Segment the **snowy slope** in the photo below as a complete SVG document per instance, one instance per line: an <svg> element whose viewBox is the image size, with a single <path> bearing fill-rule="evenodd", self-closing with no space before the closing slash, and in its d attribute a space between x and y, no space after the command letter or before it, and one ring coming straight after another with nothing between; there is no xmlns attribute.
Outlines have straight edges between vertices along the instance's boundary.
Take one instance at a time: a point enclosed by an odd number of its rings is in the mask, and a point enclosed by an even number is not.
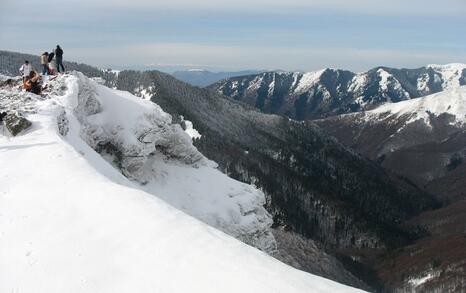
<svg viewBox="0 0 466 293"><path fill-rule="evenodd" d="M387 103L371 111L365 112L367 119L370 119L381 114L387 114L394 117L409 116L408 123L422 119L428 123L431 115L437 116L437 117L443 114L450 114L456 118L450 123L460 125L466 124L466 86L461 87L458 87L425 97L394 103ZM384 116L385 119L388 116Z"/></svg>
<svg viewBox="0 0 466 293"><path fill-rule="evenodd" d="M64 77L49 85L53 93L48 100L29 94L35 108L27 115L34 127L16 138L0 135L0 242L0 292L332 292L353 292L357 290L293 269L176 209L155 196L140 190L139 185L124 176L83 140L83 128L92 127L96 130L107 130L107 118L119 118L105 115L111 106L101 99L102 115L81 116L80 103L80 91L92 94L87 87L82 89L84 76ZM238 191L238 184L223 178L207 164L197 166L201 171L196 176L194 167L184 176L181 162L177 164L164 159L160 186L150 190L164 193L165 200L175 190L175 197L182 198L184 193L168 187L171 181L179 183L179 189L188 188L192 181L203 180L218 189L222 179L230 190ZM136 114L128 112L150 106L136 102L136 98L121 92L109 92L103 88L98 88L98 98L111 93L115 105L125 104L129 119ZM156 107L152 111L162 123L168 117ZM129 145L133 137L131 131L124 136ZM8 98L3 91L0 101ZM67 88L63 93L60 88L66 84ZM57 130L57 118L61 123ZM136 117L136 121L147 122ZM246 191L247 186L239 185ZM65 138L59 132L67 134Z"/></svg>
<svg viewBox="0 0 466 293"><path fill-rule="evenodd" d="M271 253L275 248L275 241L270 230L272 223L271 217L264 208L265 198L264 194L248 185L232 180L217 170L215 163L207 160L192 144L190 136L182 130L180 125L171 123L171 116L163 112L161 108L149 101L145 101L126 92L114 90L98 85L81 75L77 75L78 92L77 97L78 104L73 109L81 125L79 134L92 148L100 153L127 177L140 184L140 188L165 200L174 206L203 221L247 243Z"/></svg>

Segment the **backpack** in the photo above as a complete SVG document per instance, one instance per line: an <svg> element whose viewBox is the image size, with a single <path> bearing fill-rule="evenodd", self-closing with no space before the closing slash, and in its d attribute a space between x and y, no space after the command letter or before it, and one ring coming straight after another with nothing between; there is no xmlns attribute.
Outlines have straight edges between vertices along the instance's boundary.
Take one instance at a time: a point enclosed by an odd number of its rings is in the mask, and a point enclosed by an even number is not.
<svg viewBox="0 0 466 293"><path fill-rule="evenodd" d="M53 59L55 55L53 52L49 54L48 57L48 62L50 63Z"/></svg>

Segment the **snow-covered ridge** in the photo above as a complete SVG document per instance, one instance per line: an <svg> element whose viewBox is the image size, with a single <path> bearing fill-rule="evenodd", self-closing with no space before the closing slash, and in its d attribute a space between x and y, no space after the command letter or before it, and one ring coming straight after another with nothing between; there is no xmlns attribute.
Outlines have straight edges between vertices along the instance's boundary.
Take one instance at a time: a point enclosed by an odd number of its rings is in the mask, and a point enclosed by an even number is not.
<svg viewBox="0 0 466 293"><path fill-rule="evenodd" d="M463 73L466 69L466 64L458 63L450 63L452 64L440 65L431 64L426 67L432 69L443 77L443 88L445 89L449 89L454 88L460 86L460 81L459 81Z"/></svg>
<svg viewBox="0 0 466 293"><path fill-rule="evenodd" d="M28 94L28 111L19 108L33 124L33 128L13 139L0 134L0 263L0 292L244 292L355 292L360 291L343 285L293 269L178 210L161 199L174 198L189 209L196 205L215 218L217 211L226 212L224 220L233 219L232 227L245 227L244 232L250 232L247 225L259 217L249 210L255 196L260 201L261 193L251 187L227 178L191 146L190 139L179 126L171 124L169 117L157 106L126 93L107 89L78 74L74 76L61 76L48 84L51 90L45 98ZM142 190L137 175L142 175L151 194ZM125 170L125 178L119 168L133 160L135 164ZM244 212L237 214L225 195ZM200 180L207 180L212 194L207 193ZM157 169L153 178L144 177L151 168ZM99 145L103 148L100 154L94 150ZM147 132L156 123L157 131ZM0 93L0 103L8 97ZM157 142L161 148L153 148L152 142ZM127 157L115 157L117 151ZM193 201L185 201L188 195Z"/></svg>
<svg viewBox="0 0 466 293"><path fill-rule="evenodd" d="M316 83L325 71L327 69L325 69L317 71L304 73L297 86L294 92L298 94L308 90Z"/></svg>
<svg viewBox="0 0 466 293"><path fill-rule="evenodd" d="M455 116L455 123L460 124L466 124L466 86L456 88L452 89L425 97L394 103L387 103L371 111L365 112L368 116L381 114L382 113L389 113L398 117L404 115L408 115L411 117L411 121L422 119L428 120L430 114L437 116L439 116L446 113Z"/></svg>

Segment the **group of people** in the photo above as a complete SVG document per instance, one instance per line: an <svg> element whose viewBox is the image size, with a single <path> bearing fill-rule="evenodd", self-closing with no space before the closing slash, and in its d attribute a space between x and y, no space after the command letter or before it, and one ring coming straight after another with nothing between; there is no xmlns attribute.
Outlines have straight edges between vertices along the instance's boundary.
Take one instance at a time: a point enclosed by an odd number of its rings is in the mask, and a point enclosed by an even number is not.
<svg viewBox="0 0 466 293"><path fill-rule="evenodd" d="M62 49L58 44L56 48L51 53L45 52L41 55L40 61L41 59L42 71L42 75L53 75L57 73L55 72L61 73L59 72L64 72L65 70L63 63L63 51ZM51 65L54 58L55 58L55 68Z"/></svg>
<svg viewBox="0 0 466 293"><path fill-rule="evenodd" d="M63 50L58 44L56 48L52 53L45 52L40 56L40 61L42 68L42 76L51 75L55 75L56 73L65 72L65 69L63 65ZM40 83L41 79L41 75L36 71L32 67L32 66L28 60L26 60L19 70L23 78L23 88L27 91L31 92L35 94L41 94L42 88ZM55 67L52 66L52 62L55 57Z"/></svg>

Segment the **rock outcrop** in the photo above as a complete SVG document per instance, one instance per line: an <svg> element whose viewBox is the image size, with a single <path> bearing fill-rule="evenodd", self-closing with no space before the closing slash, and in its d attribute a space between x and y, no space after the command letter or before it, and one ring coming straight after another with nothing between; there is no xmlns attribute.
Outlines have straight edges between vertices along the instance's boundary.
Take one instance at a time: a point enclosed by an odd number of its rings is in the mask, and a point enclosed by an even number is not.
<svg viewBox="0 0 466 293"><path fill-rule="evenodd" d="M22 132L23 131L29 128L32 124L30 121L20 115L16 113L10 113L9 115L8 113L4 119L4 122L6 127L11 134L11 135L16 136Z"/></svg>

